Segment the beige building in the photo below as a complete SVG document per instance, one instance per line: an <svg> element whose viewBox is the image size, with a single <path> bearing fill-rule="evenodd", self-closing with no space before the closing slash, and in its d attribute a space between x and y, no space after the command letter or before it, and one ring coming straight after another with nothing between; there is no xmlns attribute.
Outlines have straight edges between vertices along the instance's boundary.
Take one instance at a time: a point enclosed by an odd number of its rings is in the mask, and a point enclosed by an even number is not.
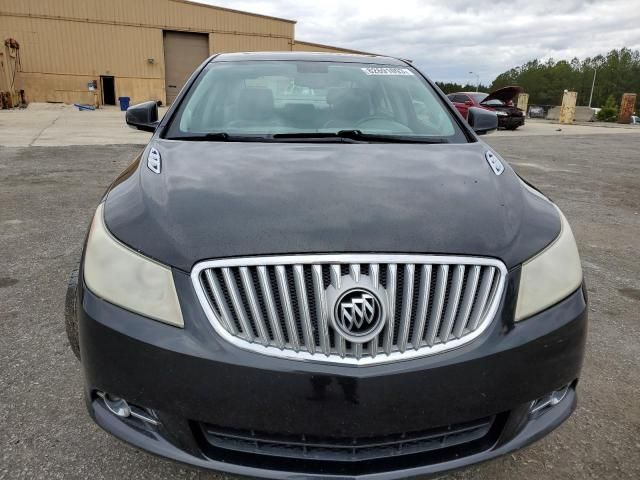
<svg viewBox="0 0 640 480"><path fill-rule="evenodd" d="M362 52L295 40L295 21L205 5L184 0L1 0L0 5L0 38L4 45L0 52L3 73L0 77L0 91L8 91L12 85L17 90L24 89L27 102L50 102L115 104L119 96L129 96L133 103L151 99L171 103L191 72L211 54L223 52L252 51L283 51ZM8 38L17 41L19 49L9 48Z"/></svg>

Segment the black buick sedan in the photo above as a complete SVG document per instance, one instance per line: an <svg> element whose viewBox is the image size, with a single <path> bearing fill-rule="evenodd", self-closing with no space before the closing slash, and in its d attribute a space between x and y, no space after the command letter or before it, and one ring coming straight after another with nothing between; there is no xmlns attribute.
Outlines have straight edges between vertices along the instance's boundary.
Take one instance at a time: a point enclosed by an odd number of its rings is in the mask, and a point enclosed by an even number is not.
<svg viewBox="0 0 640 480"><path fill-rule="evenodd" d="M77 272L72 277L67 298L67 324L70 342L84 369L87 405L91 416L106 431L144 450L199 467L265 478L389 479L410 477L462 467L519 449L555 429L574 411L587 325L587 303L578 251L569 224L555 204L521 178L477 136L497 128L496 113L472 108L466 123L439 89L409 62L379 56L289 53L251 53L214 55L199 67L160 122L153 101L131 107L126 115L130 126L155 132L147 147L108 189L94 215Z"/></svg>

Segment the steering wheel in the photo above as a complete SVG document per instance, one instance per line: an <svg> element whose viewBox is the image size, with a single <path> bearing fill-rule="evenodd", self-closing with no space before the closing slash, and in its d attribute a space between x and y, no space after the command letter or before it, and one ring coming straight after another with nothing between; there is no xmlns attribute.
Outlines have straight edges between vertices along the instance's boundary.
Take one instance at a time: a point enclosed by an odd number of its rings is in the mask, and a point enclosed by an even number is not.
<svg viewBox="0 0 640 480"><path fill-rule="evenodd" d="M374 115L360 120L356 123L356 127L360 127L365 126L368 124L380 121L384 122L388 125L390 124L394 126L399 126L401 130L406 130L407 133L411 132L411 129L405 125L385 115Z"/></svg>
<svg viewBox="0 0 640 480"><path fill-rule="evenodd" d="M445 119L442 115L435 115L432 110L425 110L418 115L418 122L423 125L427 130L421 133L437 135L444 129L446 130Z"/></svg>

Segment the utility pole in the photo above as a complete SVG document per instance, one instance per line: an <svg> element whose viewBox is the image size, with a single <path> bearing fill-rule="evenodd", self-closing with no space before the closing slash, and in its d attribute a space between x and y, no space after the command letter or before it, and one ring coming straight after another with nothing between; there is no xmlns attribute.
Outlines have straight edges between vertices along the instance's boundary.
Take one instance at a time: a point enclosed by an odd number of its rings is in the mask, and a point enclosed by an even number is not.
<svg viewBox="0 0 640 480"><path fill-rule="evenodd" d="M589 100L589 106L590 108L592 104L592 100L594 89L596 79L597 69L598 68L594 68L594 72L591 90Z"/></svg>
<svg viewBox="0 0 640 480"><path fill-rule="evenodd" d="M479 92L480 77L478 73L473 72L469 72L470 75L476 75L476 92Z"/></svg>

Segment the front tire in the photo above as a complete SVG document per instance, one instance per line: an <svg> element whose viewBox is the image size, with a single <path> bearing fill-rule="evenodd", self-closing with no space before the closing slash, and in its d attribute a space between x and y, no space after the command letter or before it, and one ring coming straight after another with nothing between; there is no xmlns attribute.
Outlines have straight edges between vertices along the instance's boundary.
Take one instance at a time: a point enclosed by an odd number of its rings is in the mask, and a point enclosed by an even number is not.
<svg viewBox="0 0 640 480"><path fill-rule="evenodd" d="M80 361L79 335L77 313L77 294L79 267L75 267L71 273L68 283L65 301L65 325L67 337L72 351L76 358Z"/></svg>

